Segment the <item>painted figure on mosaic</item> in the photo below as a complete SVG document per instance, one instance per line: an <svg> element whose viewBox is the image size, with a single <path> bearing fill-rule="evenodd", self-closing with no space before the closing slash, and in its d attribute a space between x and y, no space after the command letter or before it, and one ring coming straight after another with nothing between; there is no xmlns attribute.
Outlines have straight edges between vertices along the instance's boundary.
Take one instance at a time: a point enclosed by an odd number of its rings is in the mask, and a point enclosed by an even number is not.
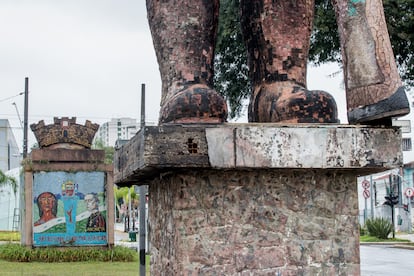
<svg viewBox="0 0 414 276"><path fill-rule="evenodd" d="M39 211L39 218L35 223L34 221L34 226L38 226L51 220L56 218L58 205L56 196L53 193L49 192L43 192L38 196L37 200L36 200Z"/></svg>
<svg viewBox="0 0 414 276"><path fill-rule="evenodd" d="M242 30L248 53L248 62L252 87L248 116L250 122L319 123L338 123L336 102L329 93L322 91L311 91L307 89L306 74L309 46L314 13L314 0L240 0ZM214 49L218 20L219 0L175 0L163 1L147 0L148 17L162 80L162 94L160 116L160 123L219 123L227 120L227 108L225 100L213 89L213 69ZM397 69L388 34L381 0L333 0L339 28L347 102L348 121L352 124L391 124L391 118L409 113L409 104Z"/></svg>
<svg viewBox="0 0 414 276"><path fill-rule="evenodd" d="M62 200L64 205L64 209L66 226L66 233L70 235L74 235L76 228L76 221L77 209L78 197L76 194L75 184L71 181L66 181L62 186Z"/></svg>
<svg viewBox="0 0 414 276"><path fill-rule="evenodd" d="M87 209L91 214L88 218L86 225L86 232L106 232L106 222L105 217L99 210L99 199L97 195L98 194L87 194L84 199Z"/></svg>

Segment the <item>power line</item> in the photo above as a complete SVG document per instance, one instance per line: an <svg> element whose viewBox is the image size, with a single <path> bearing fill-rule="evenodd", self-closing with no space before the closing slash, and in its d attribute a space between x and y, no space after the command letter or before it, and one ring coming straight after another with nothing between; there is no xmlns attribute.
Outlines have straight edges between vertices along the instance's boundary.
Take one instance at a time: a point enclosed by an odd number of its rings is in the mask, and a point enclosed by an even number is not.
<svg viewBox="0 0 414 276"><path fill-rule="evenodd" d="M138 119L138 117L134 116L106 116L108 117L92 115L91 116L85 115L78 116L76 115L69 115L68 117L76 117L78 123L83 120L89 120L93 122L94 124L94 120L109 122L113 119L124 117L130 118L139 120ZM38 122L39 120L43 120L46 122L48 121L53 122L53 118L56 117L66 117L68 116L66 115L56 115L34 114L30 114L30 121L34 122ZM12 114L8 113L0 113L0 119L2 119L2 117L7 118L11 118L16 121L20 121L16 113ZM151 124L156 124L158 123L158 119L154 116L146 116L145 122ZM11 128L21 129L21 127L13 127Z"/></svg>
<svg viewBox="0 0 414 276"><path fill-rule="evenodd" d="M14 98L24 94L24 92L20 92L19 94L12 96L9 97L1 100L0 101L1 102Z"/></svg>
<svg viewBox="0 0 414 276"><path fill-rule="evenodd" d="M21 131L22 127L18 127L8 126L9 127L4 126L0 126L0 129L20 129Z"/></svg>
<svg viewBox="0 0 414 276"><path fill-rule="evenodd" d="M22 122L19 111L18 110L17 106L15 102L11 103L14 105L19 119L20 126L23 128Z"/></svg>

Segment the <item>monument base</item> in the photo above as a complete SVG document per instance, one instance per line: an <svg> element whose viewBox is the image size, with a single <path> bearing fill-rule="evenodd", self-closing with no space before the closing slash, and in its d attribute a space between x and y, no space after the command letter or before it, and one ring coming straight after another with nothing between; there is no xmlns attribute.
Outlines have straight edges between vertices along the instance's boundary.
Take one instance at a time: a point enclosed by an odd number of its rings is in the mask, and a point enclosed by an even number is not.
<svg viewBox="0 0 414 276"><path fill-rule="evenodd" d="M134 183L149 184L149 225L151 264L151 275L360 275L357 176L385 170L402 165L401 134L397 128L381 128L333 125L296 125L264 124L234 125L228 124L216 126L175 126L147 127L115 153L115 182L120 186Z"/></svg>

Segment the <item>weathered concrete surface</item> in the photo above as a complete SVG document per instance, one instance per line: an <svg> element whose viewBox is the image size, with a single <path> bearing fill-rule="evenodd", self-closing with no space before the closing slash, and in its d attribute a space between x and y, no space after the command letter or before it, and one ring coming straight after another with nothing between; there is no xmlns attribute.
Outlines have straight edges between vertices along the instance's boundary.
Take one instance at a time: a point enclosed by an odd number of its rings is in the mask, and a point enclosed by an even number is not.
<svg viewBox="0 0 414 276"><path fill-rule="evenodd" d="M104 150L77 149L69 149L59 148L53 149L45 148L43 149L33 149L31 152L31 160L33 161L42 162L40 161L47 162L89 162L102 163L105 158L105 154Z"/></svg>
<svg viewBox="0 0 414 276"><path fill-rule="evenodd" d="M112 174L113 170L113 166L109 164L104 164L105 153L104 150L77 149L57 148L53 149L47 148L41 149L33 149L30 154L30 162L25 163L25 169L33 171L74 171L75 169L79 171L106 171Z"/></svg>
<svg viewBox="0 0 414 276"><path fill-rule="evenodd" d="M401 132L396 128L332 125L230 124L218 125L166 125L158 127L146 127L129 142L115 152L115 183L120 185L139 184L149 184L149 202L151 274L156 275L360 275L358 216L357 176L371 172L378 172L402 165Z"/></svg>
<svg viewBox="0 0 414 276"><path fill-rule="evenodd" d="M155 175L159 175L160 171L181 168L206 168L229 169L266 168L296 168L307 169L311 168L332 169L358 169L367 172L376 172L402 165L401 138L400 130L396 128L390 128L338 125L307 125L255 124L224 124L203 126L197 125L174 125L154 127L146 127L142 130L128 143L115 152L114 176L115 182L122 186L139 181L145 181Z"/></svg>

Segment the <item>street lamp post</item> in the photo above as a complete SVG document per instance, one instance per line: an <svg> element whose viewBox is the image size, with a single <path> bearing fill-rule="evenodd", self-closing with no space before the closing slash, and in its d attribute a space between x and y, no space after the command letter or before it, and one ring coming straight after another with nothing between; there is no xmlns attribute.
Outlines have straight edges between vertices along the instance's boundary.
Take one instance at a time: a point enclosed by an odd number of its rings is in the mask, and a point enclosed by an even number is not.
<svg viewBox="0 0 414 276"><path fill-rule="evenodd" d="M145 214L146 208L146 197L147 189L145 185L140 185L139 188L140 199L139 212L139 253L140 265L139 267L140 275L145 275L146 257L146 246L145 242L146 234L146 225L145 220L146 222ZM144 131L145 125L145 84L141 84L141 116L140 125L141 131Z"/></svg>
<svg viewBox="0 0 414 276"><path fill-rule="evenodd" d="M23 158L26 158L28 149L27 150L28 138L28 105L29 81L28 77L26 77L25 80L25 89L24 96L25 94L24 107L24 128L23 147Z"/></svg>

